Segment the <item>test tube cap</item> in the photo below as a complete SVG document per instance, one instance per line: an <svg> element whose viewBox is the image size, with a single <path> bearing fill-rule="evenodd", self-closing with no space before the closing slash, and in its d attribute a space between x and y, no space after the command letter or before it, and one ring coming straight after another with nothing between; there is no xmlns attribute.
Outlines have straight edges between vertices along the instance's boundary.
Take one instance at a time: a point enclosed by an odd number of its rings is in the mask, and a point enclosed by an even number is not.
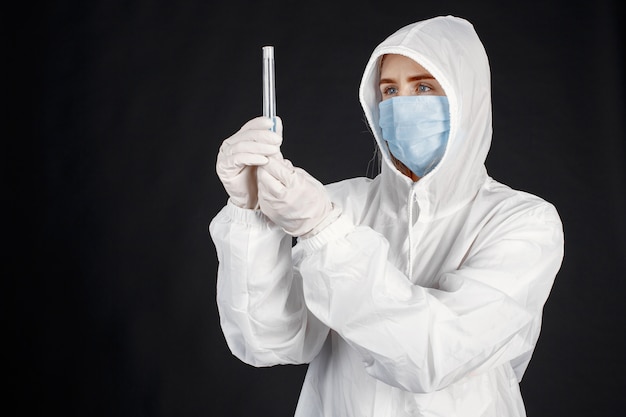
<svg viewBox="0 0 626 417"><path fill-rule="evenodd" d="M263 54L263 58L266 59L273 59L274 57L274 47L272 46L263 46L262 48Z"/></svg>

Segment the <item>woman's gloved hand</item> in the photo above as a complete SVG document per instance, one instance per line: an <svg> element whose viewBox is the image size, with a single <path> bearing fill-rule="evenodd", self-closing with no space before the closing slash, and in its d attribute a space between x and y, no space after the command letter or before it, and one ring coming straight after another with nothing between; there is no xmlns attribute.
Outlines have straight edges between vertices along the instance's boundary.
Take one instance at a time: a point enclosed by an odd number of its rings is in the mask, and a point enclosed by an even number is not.
<svg viewBox="0 0 626 417"><path fill-rule="evenodd" d="M267 164L270 156L277 155L282 159L280 152L280 146L282 142L282 121L277 116L276 121L276 134L270 130L273 124L272 120L266 117L257 117L244 124L241 129L230 137L223 141L218 154L216 165L216 171L232 202L239 207L251 209L256 208L258 203L257 174L257 167Z"/></svg>
<svg viewBox="0 0 626 417"><path fill-rule="evenodd" d="M294 167L289 160L280 157L270 157L268 162L257 170L259 204L262 212L287 233L293 236L303 236L310 232L328 218L332 210L332 205L326 190L321 183L301 168Z"/></svg>

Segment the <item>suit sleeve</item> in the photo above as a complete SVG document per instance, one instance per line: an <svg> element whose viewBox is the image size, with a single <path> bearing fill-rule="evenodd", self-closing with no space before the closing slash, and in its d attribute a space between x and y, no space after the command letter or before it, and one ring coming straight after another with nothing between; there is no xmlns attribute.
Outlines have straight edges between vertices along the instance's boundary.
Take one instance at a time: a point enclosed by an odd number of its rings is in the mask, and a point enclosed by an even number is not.
<svg viewBox="0 0 626 417"><path fill-rule="evenodd" d="M254 366L270 366L280 364L297 364L310 362L320 349L328 332L328 328L309 312L303 298L301 277L293 271L292 250L292 238L268 220L260 211L242 209L229 203L214 217L209 226L209 231L215 245L218 259L217 302L222 330L231 352L242 361Z"/></svg>
<svg viewBox="0 0 626 417"><path fill-rule="evenodd" d="M360 354L367 372L374 377L390 385L412 392L430 392L438 390L473 373L479 373L508 362L517 370L519 379L538 338L542 311L563 256L563 239L561 223L552 205L546 205L510 219L490 233L478 250L471 251L458 269L444 273L439 277L437 288L427 288L414 284L388 261L389 244L383 236L364 226L355 227L348 218L342 217L317 236L302 242L304 255L297 265L303 278L303 288L307 306L322 322L335 331Z"/></svg>

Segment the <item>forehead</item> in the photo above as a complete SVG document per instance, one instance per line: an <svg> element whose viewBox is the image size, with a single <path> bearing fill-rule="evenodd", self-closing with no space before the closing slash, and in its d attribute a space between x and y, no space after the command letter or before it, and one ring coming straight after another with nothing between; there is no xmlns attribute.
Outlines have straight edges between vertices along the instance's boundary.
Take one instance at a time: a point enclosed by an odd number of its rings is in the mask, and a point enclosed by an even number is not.
<svg viewBox="0 0 626 417"><path fill-rule="evenodd" d="M395 54L386 54L381 59L381 76L386 73L397 72L408 72L416 74L430 74L425 68L415 61L403 55Z"/></svg>

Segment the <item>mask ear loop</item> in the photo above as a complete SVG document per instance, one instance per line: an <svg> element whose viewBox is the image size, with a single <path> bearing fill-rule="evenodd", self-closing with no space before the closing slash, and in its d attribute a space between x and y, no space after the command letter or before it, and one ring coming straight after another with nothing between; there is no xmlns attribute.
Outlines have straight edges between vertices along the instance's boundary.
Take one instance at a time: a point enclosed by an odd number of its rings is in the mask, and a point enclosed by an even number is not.
<svg viewBox="0 0 626 417"><path fill-rule="evenodd" d="M365 176L372 179L376 177L382 170L382 159L383 157L380 151L378 144L372 135L374 147L372 158L368 162Z"/></svg>

